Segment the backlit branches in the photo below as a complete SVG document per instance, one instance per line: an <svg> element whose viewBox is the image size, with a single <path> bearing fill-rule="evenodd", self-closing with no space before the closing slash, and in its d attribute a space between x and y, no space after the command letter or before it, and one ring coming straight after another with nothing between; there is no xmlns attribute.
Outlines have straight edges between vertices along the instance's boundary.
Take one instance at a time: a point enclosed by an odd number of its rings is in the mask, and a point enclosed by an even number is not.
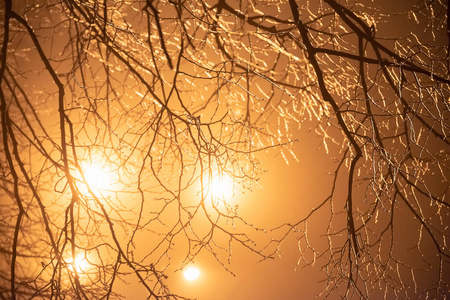
<svg viewBox="0 0 450 300"><path fill-rule="evenodd" d="M446 22L448 13L443 1L421 1L401 15L370 1L347 1L325 0L312 3L297 1L150 1L4 1L0 80L2 150L0 156L1 199L0 297L6 299L40 297L52 299L110 299L120 297L118 283L134 278L143 286L150 299L183 299L166 285L167 270L187 264L202 252L209 252L224 268L234 246L242 247L264 260L275 256L284 241L295 235L299 240L300 257L305 263L323 266L325 285L323 297L336 294L343 298L390 297L442 297L448 290L449 249L447 243L449 219L448 186L449 84ZM337 161L327 186L329 193L314 209L283 225L270 232L274 239L265 248L251 235L262 230L248 222L233 203L215 194L213 186L218 178L231 180L231 196L254 186L263 169L256 155L274 147L288 161L295 158L292 145L302 124L310 125L323 139L324 147ZM412 18L420 29L391 36L383 22L391 22L397 14L406 22ZM318 215L329 223L325 232L316 232L306 225ZM323 240L314 242L311 236L325 234Z"/></svg>

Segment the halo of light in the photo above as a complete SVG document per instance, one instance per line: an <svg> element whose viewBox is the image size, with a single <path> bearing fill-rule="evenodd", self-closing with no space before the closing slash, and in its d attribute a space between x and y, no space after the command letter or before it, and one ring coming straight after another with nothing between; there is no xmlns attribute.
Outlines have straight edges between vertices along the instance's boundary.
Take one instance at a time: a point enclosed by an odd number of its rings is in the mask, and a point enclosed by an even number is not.
<svg viewBox="0 0 450 300"><path fill-rule="evenodd" d="M224 199L228 199L232 197L233 195L233 183L232 179L228 176L217 176L212 179L210 186L211 193L213 197Z"/></svg>
<svg viewBox="0 0 450 300"><path fill-rule="evenodd" d="M86 164L83 168L83 172L86 180L90 187L94 189L101 189L99 190L111 188L112 181L110 173L103 167L99 164L94 163L90 164Z"/></svg>
<svg viewBox="0 0 450 300"><path fill-rule="evenodd" d="M67 259L68 265L68 267L71 272L77 271L77 273L84 273L87 269L89 266L89 264L84 255L80 253L75 257L75 261L73 261L72 257L69 257L68 261Z"/></svg>
<svg viewBox="0 0 450 300"><path fill-rule="evenodd" d="M200 270L197 268L192 266L187 268L183 271L183 275L186 280L191 281L195 280L196 279L200 276Z"/></svg>

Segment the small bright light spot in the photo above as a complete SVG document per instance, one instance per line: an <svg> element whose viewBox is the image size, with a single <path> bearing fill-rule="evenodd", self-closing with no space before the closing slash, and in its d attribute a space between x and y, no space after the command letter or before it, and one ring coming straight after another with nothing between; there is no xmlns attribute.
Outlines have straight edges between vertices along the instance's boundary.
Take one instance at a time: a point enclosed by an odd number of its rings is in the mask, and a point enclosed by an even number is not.
<svg viewBox="0 0 450 300"><path fill-rule="evenodd" d="M241 119L243 115L243 113L242 109L238 108L234 108L231 112L234 118L237 119Z"/></svg>
<svg viewBox="0 0 450 300"><path fill-rule="evenodd" d="M228 176L218 176L214 178L213 178L210 186L213 197L224 199L228 199L232 197L233 195L233 183L232 179Z"/></svg>
<svg viewBox="0 0 450 300"><path fill-rule="evenodd" d="M191 281L195 280L196 279L200 276L200 270L198 268L194 267L189 267L184 270L183 274L186 280Z"/></svg>

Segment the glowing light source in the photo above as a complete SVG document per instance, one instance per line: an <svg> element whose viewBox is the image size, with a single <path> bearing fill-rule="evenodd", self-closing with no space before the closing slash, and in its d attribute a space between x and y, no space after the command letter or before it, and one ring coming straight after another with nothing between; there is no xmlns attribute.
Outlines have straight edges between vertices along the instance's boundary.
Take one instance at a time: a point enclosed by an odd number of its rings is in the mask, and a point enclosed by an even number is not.
<svg viewBox="0 0 450 300"><path fill-rule="evenodd" d="M189 281L192 281L196 279L200 276L200 271L198 268L194 267L191 266L191 267L186 268L183 273L184 278Z"/></svg>
<svg viewBox="0 0 450 300"><path fill-rule="evenodd" d="M227 199L231 198L233 195L233 182L231 178L228 176L225 175L221 176L217 176L213 178L211 184L210 183L210 188L212 196L216 198Z"/></svg>
<svg viewBox="0 0 450 300"><path fill-rule="evenodd" d="M73 272L76 270L78 274L86 272L89 266L89 264L86 258L83 254L78 254L75 258L75 262L72 257L70 257L67 259L68 267L71 272Z"/></svg>
<svg viewBox="0 0 450 300"><path fill-rule="evenodd" d="M107 169L98 164L92 163L94 164L87 164L83 166L83 170L85 178L90 187L96 189L107 189L111 187L112 181L110 173Z"/></svg>

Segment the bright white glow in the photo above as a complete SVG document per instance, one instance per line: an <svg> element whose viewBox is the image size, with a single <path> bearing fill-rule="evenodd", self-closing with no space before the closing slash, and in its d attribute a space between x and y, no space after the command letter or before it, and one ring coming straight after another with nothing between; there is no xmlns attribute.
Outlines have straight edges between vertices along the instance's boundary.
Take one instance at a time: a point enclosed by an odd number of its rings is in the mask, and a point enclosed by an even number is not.
<svg viewBox="0 0 450 300"><path fill-rule="evenodd" d="M87 182L91 188L98 189L109 189L112 182L111 177L109 172L99 164L91 164L89 165L85 165L83 168L84 175L86 179Z"/></svg>
<svg viewBox="0 0 450 300"><path fill-rule="evenodd" d="M186 280L191 281L195 280L196 279L200 276L200 270L198 268L194 267L189 267L184 270L183 274Z"/></svg>
<svg viewBox="0 0 450 300"><path fill-rule="evenodd" d="M232 179L228 176L224 175L225 176L218 176L213 178L210 187L212 196L216 198L227 199L231 198L233 195L233 183Z"/></svg>
<svg viewBox="0 0 450 300"><path fill-rule="evenodd" d="M80 253L75 257L75 261L74 262L71 256L67 261L69 270L73 273L75 269L76 270L78 274L86 272L89 266L89 264L84 255Z"/></svg>

